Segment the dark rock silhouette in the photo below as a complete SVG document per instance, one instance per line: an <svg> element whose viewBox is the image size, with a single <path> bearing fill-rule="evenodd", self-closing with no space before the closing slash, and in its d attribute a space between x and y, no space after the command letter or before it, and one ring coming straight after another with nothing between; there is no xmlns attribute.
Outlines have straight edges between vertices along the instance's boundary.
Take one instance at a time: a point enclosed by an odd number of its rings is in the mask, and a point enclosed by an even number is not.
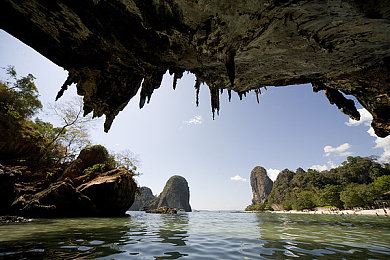
<svg viewBox="0 0 390 260"><path fill-rule="evenodd" d="M71 83L76 83L78 93L83 96L85 115L93 111L94 116L106 115L105 131L108 131L115 117L135 95L140 87L140 107L150 100L153 91L160 86L163 74L168 70L177 80L185 70L196 74L198 87L203 82L210 86L212 112L219 111L219 89L235 90L241 97L251 90L259 91L264 86L284 86L311 82L314 91L323 90L330 103L334 104L353 119L360 117L353 101L345 98L344 94L353 95L373 116L372 126L379 137L390 135L390 29L389 24L390 16L389 1L360 0L308 1L286 1L270 0L248 1L210 1L175 0L169 1L96 1L92 0L74 1L47 1L31 0L21 1L1 0L0 28L16 37L68 71L69 75L58 94L58 99Z"/></svg>
<svg viewBox="0 0 390 260"><path fill-rule="evenodd" d="M16 195L15 184L17 177L21 174L19 170L11 168L12 167L6 167L0 164L0 215L7 214L9 214L11 205L14 200Z"/></svg>
<svg viewBox="0 0 390 260"><path fill-rule="evenodd" d="M117 216L124 214L134 202L135 194L137 186L133 179L131 172L123 168L115 169L99 175L92 180L84 184L80 185L76 190L91 199L96 208L98 215Z"/></svg>
<svg viewBox="0 0 390 260"><path fill-rule="evenodd" d="M264 203L266 202L268 197L271 192L273 186L273 182L272 181L268 176L266 171L263 167L257 166L252 170L250 178L250 182L252 189L253 196L252 203L253 204L257 204Z"/></svg>
<svg viewBox="0 0 390 260"><path fill-rule="evenodd" d="M191 207L189 203L190 196L188 184L185 178L180 176L175 175L170 178L167 182L162 192L159 197L158 207L166 206L170 208L183 209L187 212L192 212Z"/></svg>

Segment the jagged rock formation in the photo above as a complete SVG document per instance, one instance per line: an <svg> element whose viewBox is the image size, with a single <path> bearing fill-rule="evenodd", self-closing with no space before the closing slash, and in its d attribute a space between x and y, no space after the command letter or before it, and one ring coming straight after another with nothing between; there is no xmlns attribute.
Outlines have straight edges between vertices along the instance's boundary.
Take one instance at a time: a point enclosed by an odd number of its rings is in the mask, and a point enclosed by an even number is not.
<svg viewBox="0 0 390 260"><path fill-rule="evenodd" d="M138 194L136 193L134 202L131 206L129 210L132 211L138 211L144 209L156 209L157 207L158 201L158 197L154 196L151 189L147 187L144 186L139 188L139 192Z"/></svg>
<svg viewBox="0 0 390 260"><path fill-rule="evenodd" d="M250 182L252 189L253 196L252 203L253 205L258 204L264 203L266 202L268 197L271 192L273 185L273 184L272 180L268 177L267 172L263 167L257 166L252 170L250 178Z"/></svg>
<svg viewBox="0 0 390 260"><path fill-rule="evenodd" d="M374 117L372 124L377 136L384 137L390 134L390 0L333 0L329 1L263 0L256 1L178 0L111 0L49 1L27 0L2 0L1 5L0 27L26 43L57 64L68 70L69 76L59 92L59 98L71 83L77 83L78 94L84 96L84 114L93 112L94 116L106 115L105 131L108 131L114 118L126 105L141 86L140 108L149 102L154 89L159 88L163 74L168 70L174 77L174 86L185 70L196 74L195 90L198 94L202 81L210 88L212 113L219 112L219 90L227 89L230 97L232 89L241 97L253 89L258 96L265 86L284 86L293 84L312 83L314 91L324 90L331 104L335 104L346 114L355 119L360 117L352 101L345 98L343 94L352 94Z"/></svg>
<svg viewBox="0 0 390 260"><path fill-rule="evenodd" d="M159 201L157 206L158 208L166 206L170 208L183 209L187 212L192 212L191 207L189 203L190 196L188 184L185 178L180 176L175 175L170 178L167 182L162 192L159 196Z"/></svg>

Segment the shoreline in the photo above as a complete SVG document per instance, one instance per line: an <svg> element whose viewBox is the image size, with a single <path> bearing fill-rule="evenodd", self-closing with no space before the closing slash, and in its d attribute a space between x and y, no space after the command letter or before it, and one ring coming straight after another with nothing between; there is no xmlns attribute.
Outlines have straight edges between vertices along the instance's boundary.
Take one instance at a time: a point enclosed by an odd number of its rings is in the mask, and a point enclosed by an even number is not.
<svg viewBox="0 0 390 260"><path fill-rule="evenodd" d="M381 208L383 209L360 210L332 210L324 209L301 211L296 210L292 210L286 211L288 210L272 211L246 211L244 212L251 213L260 213L265 212L265 213L286 214L305 214L326 215L342 215L340 216L347 215L370 215L383 216L388 217L388 216L390 212L390 208L384 208L386 209Z"/></svg>

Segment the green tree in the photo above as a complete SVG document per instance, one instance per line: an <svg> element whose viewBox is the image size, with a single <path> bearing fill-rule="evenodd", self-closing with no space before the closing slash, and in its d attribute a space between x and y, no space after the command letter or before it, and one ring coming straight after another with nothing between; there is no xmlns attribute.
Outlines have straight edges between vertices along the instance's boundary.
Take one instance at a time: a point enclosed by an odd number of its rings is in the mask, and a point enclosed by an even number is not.
<svg viewBox="0 0 390 260"><path fill-rule="evenodd" d="M315 201L315 197L313 192L311 191L302 191L297 195L297 199L294 205L293 204L293 208L297 210L310 209L314 208L316 206Z"/></svg>
<svg viewBox="0 0 390 260"><path fill-rule="evenodd" d="M340 192L343 188L339 185L334 185L328 184L319 192L318 197L318 202L319 206L334 206L340 208L344 205L340 199Z"/></svg>
<svg viewBox="0 0 390 260"><path fill-rule="evenodd" d="M378 177L374 182L373 184L374 188L376 191L377 195L379 195L386 192L390 191L390 175L386 175L384 176Z"/></svg>
<svg viewBox="0 0 390 260"><path fill-rule="evenodd" d="M42 108L42 105L38 98L39 97L37 88L34 83L35 77L31 74L26 75L28 76L18 78L14 67L10 66L5 70L8 76L10 81L0 82L0 112L2 120L9 123L25 119L28 119L35 114L38 110Z"/></svg>
<svg viewBox="0 0 390 260"><path fill-rule="evenodd" d="M375 200L377 196L374 185L370 184L363 184L351 183L343 189L344 190L340 192L340 200L344 203L344 207L346 208L359 207L364 207L366 206L373 205Z"/></svg>

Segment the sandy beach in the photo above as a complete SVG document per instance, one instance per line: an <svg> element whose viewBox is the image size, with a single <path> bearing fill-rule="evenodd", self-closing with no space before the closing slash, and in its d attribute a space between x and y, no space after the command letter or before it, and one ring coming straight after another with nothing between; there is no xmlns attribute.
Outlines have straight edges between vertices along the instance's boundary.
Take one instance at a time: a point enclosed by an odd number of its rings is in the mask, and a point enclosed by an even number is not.
<svg viewBox="0 0 390 260"><path fill-rule="evenodd" d="M285 211L268 211L271 213L283 213L302 214L320 214L327 215L325 214L338 215L371 215L384 216L388 216L390 212L390 208L384 208L386 209L381 208L383 209L360 210L337 210L321 209L309 211L299 211L295 210Z"/></svg>

